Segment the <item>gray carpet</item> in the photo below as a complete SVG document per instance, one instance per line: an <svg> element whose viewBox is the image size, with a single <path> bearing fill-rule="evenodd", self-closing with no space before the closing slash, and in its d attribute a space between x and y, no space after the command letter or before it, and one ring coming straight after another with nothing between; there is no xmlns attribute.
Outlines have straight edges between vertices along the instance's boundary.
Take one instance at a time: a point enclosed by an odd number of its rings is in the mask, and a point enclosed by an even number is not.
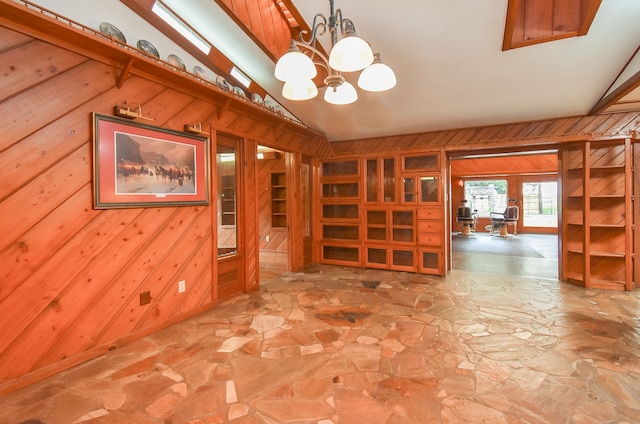
<svg viewBox="0 0 640 424"><path fill-rule="evenodd" d="M535 238L531 239L525 236L520 235L513 237L504 238L485 233L478 233L473 236L468 236L454 235L452 238L452 247L454 252L489 254L536 258L545 258L535 247Z"/></svg>

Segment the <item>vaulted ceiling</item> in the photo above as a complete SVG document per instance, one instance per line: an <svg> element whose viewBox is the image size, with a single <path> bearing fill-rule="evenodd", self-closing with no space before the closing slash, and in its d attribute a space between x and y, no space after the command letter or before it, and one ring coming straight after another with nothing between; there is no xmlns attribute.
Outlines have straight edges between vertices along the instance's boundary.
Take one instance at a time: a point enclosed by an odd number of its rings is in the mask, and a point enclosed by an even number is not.
<svg viewBox="0 0 640 424"><path fill-rule="evenodd" d="M198 60L236 84L228 72L233 63L253 80L249 92L272 97L304 124L321 131L332 141L470 127L640 109L640 58L637 52L640 41L640 0L396 0L389 2L366 0L335 0L335 7L354 22L359 36L369 42L385 63L394 69L399 83L391 91L380 93L358 91L359 101L350 105L338 106L325 103L321 94L309 101L295 102L284 99L281 94L282 84L273 77L275 62L287 49L289 39L310 26L317 12L329 16L329 1L285 0L161 0L216 47L208 55L195 51L184 38L161 22L150 11L155 0L119 0L172 39ZM326 51L330 49L330 39L323 37L319 40ZM355 86L357 75L344 74Z"/></svg>

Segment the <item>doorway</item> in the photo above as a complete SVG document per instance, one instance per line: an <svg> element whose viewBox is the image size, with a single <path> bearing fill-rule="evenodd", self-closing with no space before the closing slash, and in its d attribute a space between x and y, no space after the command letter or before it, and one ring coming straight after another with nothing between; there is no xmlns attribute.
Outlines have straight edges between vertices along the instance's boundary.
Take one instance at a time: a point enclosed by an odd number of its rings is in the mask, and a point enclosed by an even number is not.
<svg viewBox="0 0 640 424"><path fill-rule="evenodd" d="M287 180L286 153L281 151L264 146L258 146L257 155L257 179L258 207L260 280L265 281L289 270L288 254L289 236L289 221L287 211Z"/></svg>
<svg viewBox="0 0 640 424"><path fill-rule="evenodd" d="M534 152L520 152L478 155L472 154L449 157L450 181L450 219L451 236L449 268L480 272L549 278L558 278L559 241L558 237L558 195L557 191L558 155L556 150ZM503 212L509 199L519 207L520 215L516 226L511 228L507 237L491 232L491 212ZM472 203L472 209L476 210L477 223L472 235L463 235L456 220L456 210L463 200Z"/></svg>
<svg viewBox="0 0 640 424"><path fill-rule="evenodd" d="M240 157L241 139L223 134L218 134L215 153L217 218L217 249L218 271L218 299L224 299L243 291L242 245L238 226L242 223L242 194L243 186L239 177L242 173Z"/></svg>

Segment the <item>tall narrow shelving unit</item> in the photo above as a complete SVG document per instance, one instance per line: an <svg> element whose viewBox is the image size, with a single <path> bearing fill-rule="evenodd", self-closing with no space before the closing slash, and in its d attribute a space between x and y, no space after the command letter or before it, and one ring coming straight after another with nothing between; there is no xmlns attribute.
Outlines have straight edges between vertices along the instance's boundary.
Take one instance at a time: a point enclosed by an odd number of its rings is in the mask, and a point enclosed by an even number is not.
<svg viewBox="0 0 640 424"><path fill-rule="evenodd" d="M286 199L286 173L271 173L271 216L272 228L283 228L287 226Z"/></svg>
<svg viewBox="0 0 640 424"><path fill-rule="evenodd" d="M563 248L563 269L564 279L581 286L585 286L585 251L584 247L586 243L585 236L585 171L584 164L585 148L581 145L574 145L567 148L563 151L563 220L564 243Z"/></svg>
<svg viewBox="0 0 640 424"><path fill-rule="evenodd" d="M633 274L633 246L632 145L630 139L623 140L589 141L568 147L563 152L563 227L565 243L563 247L563 278L585 287L613 290L630 290L634 287Z"/></svg>

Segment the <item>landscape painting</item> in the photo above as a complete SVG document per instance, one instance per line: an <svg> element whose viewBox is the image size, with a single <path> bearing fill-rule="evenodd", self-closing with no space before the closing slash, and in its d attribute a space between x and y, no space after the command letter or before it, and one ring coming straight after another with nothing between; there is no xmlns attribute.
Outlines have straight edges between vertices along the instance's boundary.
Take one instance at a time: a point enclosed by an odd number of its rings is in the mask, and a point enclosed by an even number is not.
<svg viewBox="0 0 640 424"><path fill-rule="evenodd" d="M208 139L190 134L142 124L128 120L94 113L94 208L191 205L208 204L209 182Z"/></svg>

